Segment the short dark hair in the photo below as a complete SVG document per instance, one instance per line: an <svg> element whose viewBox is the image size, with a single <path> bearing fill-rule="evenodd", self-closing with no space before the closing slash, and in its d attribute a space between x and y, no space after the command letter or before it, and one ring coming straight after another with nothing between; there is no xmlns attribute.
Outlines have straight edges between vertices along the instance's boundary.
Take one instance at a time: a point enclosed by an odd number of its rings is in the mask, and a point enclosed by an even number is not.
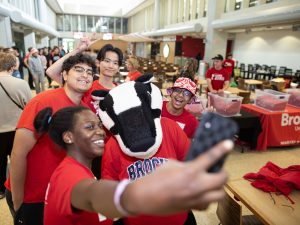
<svg viewBox="0 0 300 225"><path fill-rule="evenodd" d="M81 106L74 106L72 107L66 107L59 110L52 115L53 109L49 107L45 108L39 112L36 116L34 120L34 127L37 133L41 135L47 132L54 143L65 149L67 146L63 139L63 133L67 131L74 131L74 126L76 122L76 116L83 111L91 109Z"/></svg>
<svg viewBox="0 0 300 225"><path fill-rule="evenodd" d="M62 67L62 71L70 72L68 71L75 65L81 63L87 64L88 66L92 67L93 71L97 70L96 69L96 66L94 61L93 61L92 57L86 54L78 53L77 55L71 56L64 61Z"/></svg>
<svg viewBox="0 0 300 225"><path fill-rule="evenodd" d="M115 47L114 48L111 44L107 44L103 46L100 50L97 55L97 59L101 61L103 61L105 59L107 51L108 52L113 52L117 54L118 56L118 62L119 66L121 66L123 61L123 54L121 50L119 48Z"/></svg>

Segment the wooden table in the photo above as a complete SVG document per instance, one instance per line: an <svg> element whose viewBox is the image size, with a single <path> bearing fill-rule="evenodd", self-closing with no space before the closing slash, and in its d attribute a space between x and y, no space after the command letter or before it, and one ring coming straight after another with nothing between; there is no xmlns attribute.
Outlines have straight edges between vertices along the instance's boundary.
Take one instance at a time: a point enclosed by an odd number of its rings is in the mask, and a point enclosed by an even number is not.
<svg viewBox="0 0 300 225"><path fill-rule="evenodd" d="M277 195L272 192L273 201L270 194L255 188L248 181L241 178L239 179L228 182L226 186L230 192L234 194L235 198L239 199L252 213L266 225L300 225L300 191L294 191L288 196L296 203L293 204L287 199L282 195Z"/></svg>
<svg viewBox="0 0 300 225"><path fill-rule="evenodd" d="M245 79L245 84L250 85L259 85L263 84L263 82L259 80L249 79Z"/></svg>
<svg viewBox="0 0 300 225"><path fill-rule="evenodd" d="M249 91L247 90L240 89L236 87L230 87L226 89L226 91L231 92L233 94L245 93L249 93Z"/></svg>

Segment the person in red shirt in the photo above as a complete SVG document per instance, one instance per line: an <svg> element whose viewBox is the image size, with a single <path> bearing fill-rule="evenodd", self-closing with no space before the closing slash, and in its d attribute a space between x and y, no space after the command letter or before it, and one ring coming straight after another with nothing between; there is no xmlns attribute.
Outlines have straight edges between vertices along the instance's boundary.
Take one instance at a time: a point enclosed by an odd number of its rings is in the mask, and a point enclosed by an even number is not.
<svg viewBox="0 0 300 225"><path fill-rule="evenodd" d="M232 142L224 142L213 149L190 162L182 163L171 160L163 166L159 167L154 173L131 182L124 180L120 182L107 180L95 180L90 169L93 157L103 154L105 133L97 116L88 108L80 106L61 108L53 114L53 109L48 107L40 111L35 118L34 127L39 135L47 135L68 154L55 170L51 176L45 196L44 225L85 225L108 225L112 224L112 220L106 218L119 218L125 216L142 214L153 215L164 215L190 209L205 209L210 202L220 200L224 194L223 187L226 181L226 174L220 171L216 180L216 174L207 173L209 167L233 147ZM153 167L165 162L161 158L153 159ZM180 143L177 147L172 145L164 146L169 149L173 147L180 148ZM166 124L165 129L172 129L172 125ZM179 137L175 131L175 137ZM182 133L181 129L176 130ZM173 135L169 135L171 140ZM171 222L166 224L175 224Z"/></svg>
<svg viewBox="0 0 300 225"><path fill-rule="evenodd" d="M228 54L226 59L224 60L223 65L224 68L228 70L227 71L230 77L233 77L234 76L234 72L235 62L232 58L232 54L230 54L232 53Z"/></svg>
<svg viewBox="0 0 300 225"><path fill-rule="evenodd" d="M126 63L128 71L129 71L127 76L125 80L125 82L132 81L136 80L136 79L142 75L138 70L139 66L139 64L136 58L131 57L131 58L128 59Z"/></svg>
<svg viewBox="0 0 300 225"><path fill-rule="evenodd" d="M92 99L91 93L95 90L110 90L117 86L113 81L114 76L119 72L119 68L122 64L123 58L123 54L120 49L115 47L109 44L103 46L100 50L97 55L96 65L100 71L98 80L93 81L92 85L88 91L84 95L82 100L93 110L92 111L96 113L95 104L99 104L97 100ZM84 52L89 47L90 43L89 39L81 39L76 49L73 51L67 54L46 70L48 75L48 76L59 83L61 83L61 75L62 65L64 61L71 56L75 54ZM99 157L94 159L93 166L92 170L96 177L100 179L101 157ZM110 133L106 131L107 139L110 137Z"/></svg>
<svg viewBox="0 0 300 225"><path fill-rule="evenodd" d="M100 72L99 75L99 79L94 81L90 89L84 94L83 100L95 113L96 111L94 105L95 103L90 94L95 90L110 90L116 86L116 85L113 81L114 76L119 72L119 68L122 64L123 58L123 54L120 49L115 47L110 44L105 44L99 51L97 55L96 65ZM71 56L80 53L84 52L91 44L89 39L83 37L80 41L75 50L67 54L46 70L47 75L57 82L61 84L62 83L61 78L62 65L65 60Z"/></svg>
<svg viewBox="0 0 300 225"><path fill-rule="evenodd" d="M93 70L96 66L90 56L79 54L68 58L64 63L62 69L63 70L64 86L60 88L43 92L32 99L26 106L18 122L11 156L10 175L6 183L6 196L11 211L14 217L26 224L34 224L36 225L43 224L43 218L44 198L48 182L52 173L65 156L65 152L60 150L50 139L48 135L43 135L39 136L35 131L33 124L34 119L37 113L46 107L52 107L54 112L67 106L86 105L82 100L83 95L91 86L93 79Z"/></svg>
<svg viewBox="0 0 300 225"><path fill-rule="evenodd" d="M164 101L162 109L162 117L166 117L173 120L178 123L178 124L183 130L189 138L193 138L195 132L198 125L198 121L195 116L190 113L184 108L187 104L192 102L195 97L197 86L193 81L188 78L181 77L176 80L172 88L168 89L168 92L170 96L170 101Z"/></svg>
<svg viewBox="0 0 300 225"><path fill-rule="evenodd" d="M222 67L223 61L223 56L219 54L213 58L213 64L214 66L207 71L206 76L208 87L208 91L214 93L221 93L229 87L229 82L230 78L228 73L226 69Z"/></svg>

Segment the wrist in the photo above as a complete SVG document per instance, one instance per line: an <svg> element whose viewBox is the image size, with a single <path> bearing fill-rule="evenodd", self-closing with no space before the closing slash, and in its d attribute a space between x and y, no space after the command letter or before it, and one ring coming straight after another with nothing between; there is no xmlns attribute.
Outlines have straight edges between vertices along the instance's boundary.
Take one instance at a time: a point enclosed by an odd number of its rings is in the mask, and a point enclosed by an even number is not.
<svg viewBox="0 0 300 225"><path fill-rule="evenodd" d="M122 180L117 186L114 195L114 202L115 206L121 215L125 216L134 215L135 213L133 209L132 211L132 204L130 204L132 201L130 196L132 192L128 189L130 189L130 180L126 179L124 180Z"/></svg>

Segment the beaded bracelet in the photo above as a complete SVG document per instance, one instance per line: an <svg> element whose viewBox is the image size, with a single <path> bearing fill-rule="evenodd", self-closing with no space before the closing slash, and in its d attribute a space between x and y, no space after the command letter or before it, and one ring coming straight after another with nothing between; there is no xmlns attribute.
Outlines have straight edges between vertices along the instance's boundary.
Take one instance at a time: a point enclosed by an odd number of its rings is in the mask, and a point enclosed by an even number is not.
<svg viewBox="0 0 300 225"><path fill-rule="evenodd" d="M124 191L128 184L130 184L130 180L128 179L123 179L117 186L114 195L114 202L115 206L120 213L124 216L132 215L131 214L121 206L121 197Z"/></svg>

